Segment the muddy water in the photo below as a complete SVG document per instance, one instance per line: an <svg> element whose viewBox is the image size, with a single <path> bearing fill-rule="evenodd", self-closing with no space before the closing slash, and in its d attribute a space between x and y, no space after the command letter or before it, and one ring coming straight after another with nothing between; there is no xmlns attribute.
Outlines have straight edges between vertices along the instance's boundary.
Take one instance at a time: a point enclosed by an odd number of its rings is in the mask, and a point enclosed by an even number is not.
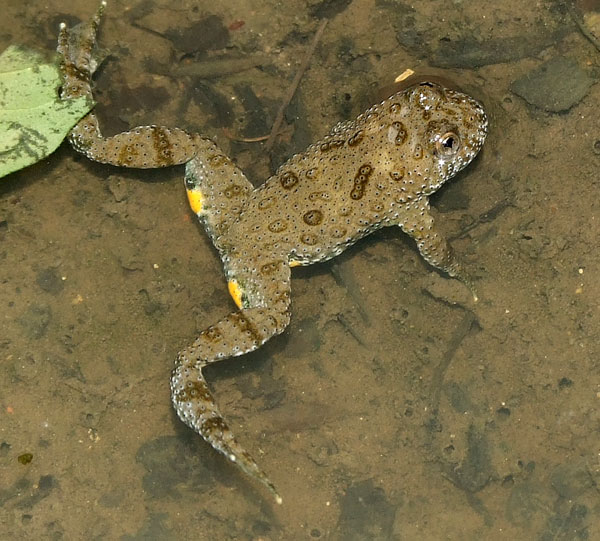
<svg viewBox="0 0 600 541"><path fill-rule="evenodd" d="M600 54L593 41L594 3L579 2L570 10L558 3L429 1L239 2L157 2L110 2L100 38L110 54L97 77L98 113L106 132L114 133L135 125L157 123L199 131L216 139L258 185L283 160L375 101L404 69L452 82L484 102L491 119L491 133L479 158L432 199L437 221L476 280L481 302L474 305L460 284L434 273L400 231L386 229L366 239L336 260L293 272L293 320L288 331L254 354L217 364L205 373L236 434L278 486L285 503L280 507L177 420L170 406L168 379L175 353L232 308L215 252L188 210L182 183L183 169L132 173L88 162L65 145L45 161L0 181L0 530L12 539L591 539L599 537L600 417L598 252L600 144ZM94 2L7 2L0 23L0 49L17 42L51 52L59 20L74 24L95 10ZM322 18L330 20L287 113L284 131L271 154L254 138L268 134L278 108Z"/></svg>

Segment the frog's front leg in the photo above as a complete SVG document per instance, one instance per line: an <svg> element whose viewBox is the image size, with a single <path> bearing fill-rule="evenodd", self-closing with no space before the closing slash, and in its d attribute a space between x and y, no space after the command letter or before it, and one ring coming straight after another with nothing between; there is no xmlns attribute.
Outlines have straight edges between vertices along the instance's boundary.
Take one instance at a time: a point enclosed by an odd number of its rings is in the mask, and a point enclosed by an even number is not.
<svg viewBox="0 0 600 541"><path fill-rule="evenodd" d="M433 266L464 283L470 290L476 302L478 297L472 280L455 257L451 247L443 236L436 230L434 220L430 212L428 197L423 196L408 203L406 208L402 215L404 219L400 224L402 230L415 240L420 253L425 260Z"/></svg>
<svg viewBox="0 0 600 541"><path fill-rule="evenodd" d="M157 168L186 163L196 155L198 140L204 139L199 136L193 136L181 129L158 126L143 126L106 138L102 135L96 115L92 112L79 121L69 134L69 140L75 149L95 161L120 166L138 168ZM103 0L94 16L88 21L69 30L63 22L60 27L57 51L60 57L63 80L61 91L61 98L66 99L83 96L93 99L92 92L92 76L97 66L93 54L96 44L97 30L106 4Z"/></svg>
<svg viewBox="0 0 600 541"><path fill-rule="evenodd" d="M203 331L191 346L181 351L178 355L171 379L171 393L173 405L180 419L246 473L266 486L273 494L277 502L281 504L281 498L274 486L249 453L238 443L217 407L202 373L203 366L217 361L254 351L272 337L282 332L289 323L290 283L290 271L287 262L282 260L267 261L263 260L258 265L253 262L243 267L250 272L238 274L239 280L234 279L230 273L229 289L241 310L229 315L214 325ZM240 285L245 283L248 287L244 288Z"/></svg>

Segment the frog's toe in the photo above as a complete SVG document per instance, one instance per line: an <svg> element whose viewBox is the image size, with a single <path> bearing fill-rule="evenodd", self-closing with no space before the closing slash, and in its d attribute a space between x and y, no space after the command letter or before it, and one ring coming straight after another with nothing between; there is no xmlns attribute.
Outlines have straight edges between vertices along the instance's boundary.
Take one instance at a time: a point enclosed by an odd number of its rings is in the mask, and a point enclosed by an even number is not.
<svg viewBox="0 0 600 541"><path fill-rule="evenodd" d="M471 293L473 298L473 302L478 302L479 298L477 291L477 289L474 284L472 278L468 275L465 274L463 275L455 277L460 280L469 290Z"/></svg>

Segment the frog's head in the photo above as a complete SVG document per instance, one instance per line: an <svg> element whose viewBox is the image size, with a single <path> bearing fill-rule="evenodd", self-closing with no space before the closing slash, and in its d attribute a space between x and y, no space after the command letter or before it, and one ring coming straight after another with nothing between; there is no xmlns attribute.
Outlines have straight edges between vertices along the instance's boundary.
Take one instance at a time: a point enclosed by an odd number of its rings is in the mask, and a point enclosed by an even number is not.
<svg viewBox="0 0 600 541"><path fill-rule="evenodd" d="M389 128L388 137L397 138L403 135L402 151L411 167L407 173L420 187L420 192L426 195L432 193L442 184L471 162L480 150L487 135L488 121L481 104L476 100L463 93L443 87L434 83L424 82L402 92L402 100L398 111L400 119ZM396 123L403 134L393 127Z"/></svg>

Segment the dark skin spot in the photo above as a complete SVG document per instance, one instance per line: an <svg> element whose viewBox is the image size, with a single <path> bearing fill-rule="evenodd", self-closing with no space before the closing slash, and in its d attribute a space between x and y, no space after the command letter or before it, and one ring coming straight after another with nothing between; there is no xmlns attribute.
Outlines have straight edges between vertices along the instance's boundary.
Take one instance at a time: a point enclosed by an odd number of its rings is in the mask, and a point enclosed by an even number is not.
<svg viewBox="0 0 600 541"><path fill-rule="evenodd" d="M188 381L183 390L178 391L176 397L179 402L184 402L199 401L210 402L212 398L206 384L199 381Z"/></svg>
<svg viewBox="0 0 600 541"><path fill-rule="evenodd" d="M290 189L295 186L298 182L298 177L292 172L285 172L280 175L279 179L282 187L285 189Z"/></svg>
<svg viewBox="0 0 600 541"><path fill-rule="evenodd" d="M303 234L300 239L303 244L310 246L314 246L317 242L317 238L313 236L308 234Z"/></svg>
<svg viewBox="0 0 600 541"><path fill-rule="evenodd" d="M374 168L369 164L363 164L359 169L354 179L353 187L350 193L350 197L354 200L360 200L364 196L365 188L372 173Z"/></svg>
<svg viewBox="0 0 600 541"><path fill-rule="evenodd" d="M392 122L392 126L397 132L397 134L394 141L396 145L402 145L406 141L407 137L407 131L403 123L399 121Z"/></svg>
<svg viewBox="0 0 600 541"><path fill-rule="evenodd" d="M316 179L318 175L317 174L317 170L314 168L312 168L306 171L306 177L312 180Z"/></svg>
<svg viewBox="0 0 600 541"><path fill-rule="evenodd" d="M323 215L321 211L317 209L307 211L303 216L303 219L306 224L312 226L319 225L323 219Z"/></svg>
<svg viewBox="0 0 600 541"><path fill-rule="evenodd" d="M405 174L404 166L397 169L399 170L391 171L389 174L391 178L395 181L399 181L403 179Z"/></svg>

